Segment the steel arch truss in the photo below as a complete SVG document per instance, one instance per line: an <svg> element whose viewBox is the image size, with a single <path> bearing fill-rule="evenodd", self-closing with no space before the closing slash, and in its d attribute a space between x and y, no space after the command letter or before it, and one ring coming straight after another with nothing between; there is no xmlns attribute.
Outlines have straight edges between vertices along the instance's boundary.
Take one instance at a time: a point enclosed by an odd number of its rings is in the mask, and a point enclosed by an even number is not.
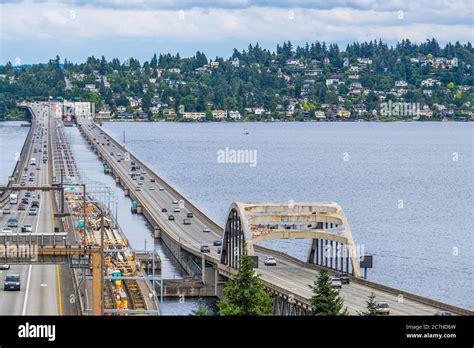
<svg viewBox="0 0 474 348"><path fill-rule="evenodd" d="M221 262L237 270L240 255L254 255L254 245L263 241L278 239L304 238L312 240L308 258L308 262L350 273L360 278L360 267L350 227L342 208L335 202L313 203L296 203L291 201L287 203L246 203L234 202L230 208L224 233Z"/></svg>

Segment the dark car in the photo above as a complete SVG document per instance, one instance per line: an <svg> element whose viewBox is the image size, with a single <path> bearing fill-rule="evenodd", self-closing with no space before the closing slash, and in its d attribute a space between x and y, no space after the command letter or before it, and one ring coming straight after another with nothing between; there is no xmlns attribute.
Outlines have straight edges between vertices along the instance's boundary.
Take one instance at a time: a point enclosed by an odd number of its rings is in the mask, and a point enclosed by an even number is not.
<svg viewBox="0 0 474 348"><path fill-rule="evenodd" d="M21 202L24 204L28 204L29 202L28 198L24 197L26 198L22 198Z"/></svg>
<svg viewBox="0 0 474 348"><path fill-rule="evenodd" d="M4 290L6 291L11 290L15 290L19 291L21 287L21 282L20 275L18 274L7 274L4 284Z"/></svg>
<svg viewBox="0 0 474 348"><path fill-rule="evenodd" d="M439 311L435 313L434 316L453 316L454 314L448 311Z"/></svg>
<svg viewBox="0 0 474 348"><path fill-rule="evenodd" d="M168 218L168 220L172 221L176 220L175 219L174 215L169 215Z"/></svg>
<svg viewBox="0 0 474 348"><path fill-rule="evenodd" d="M187 218L193 218L193 213L192 212L188 212L187 214Z"/></svg>
<svg viewBox="0 0 474 348"><path fill-rule="evenodd" d="M350 280L348 274L346 273L338 273L337 272L336 277L340 279L342 284L350 284Z"/></svg>
<svg viewBox="0 0 474 348"><path fill-rule="evenodd" d="M31 192L27 191L25 194L25 197L31 197Z"/></svg>
<svg viewBox="0 0 474 348"><path fill-rule="evenodd" d="M39 201L32 201L31 206L31 208L39 208Z"/></svg>
<svg viewBox="0 0 474 348"><path fill-rule="evenodd" d="M162 208L161 211L163 212L167 212L167 208Z"/></svg>
<svg viewBox="0 0 474 348"><path fill-rule="evenodd" d="M222 245L222 241L220 240L214 240L213 243L214 246L221 246Z"/></svg>
<svg viewBox="0 0 474 348"><path fill-rule="evenodd" d="M9 219L7 223L8 227L17 227L18 225L18 220L16 219L11 218L13 219Z"/></svg>
<svg viewBox="0 0 474 348"><path fill-rule="evenodd" d="M202 245L200 248L201 253L209 253L210 251L210 247L207 245Z"/></svg>
<svg viewBox="0 0 474 348"><path fill-rule="evenodd" d="M0 270L8 270L10 269L10 265L6 264L0 264Z"/></svg>

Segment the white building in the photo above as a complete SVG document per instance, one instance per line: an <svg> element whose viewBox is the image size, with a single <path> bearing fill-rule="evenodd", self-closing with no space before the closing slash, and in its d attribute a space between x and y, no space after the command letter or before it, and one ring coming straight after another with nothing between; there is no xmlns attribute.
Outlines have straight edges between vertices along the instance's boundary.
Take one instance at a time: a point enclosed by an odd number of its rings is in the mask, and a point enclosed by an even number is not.
<svg viewBox="0 0 474 348"><path fill-rule="evenodd" d="M230 118L235 120L239 120L241 119L241 115L239 111L238 110L234 111L230 110L232 111L229 111L229 116Z"/></svg>
<svg viewBox="0 0 474 348"><path fill-rule="evenodd" d="M204 112L184 112L183 114L183 118L184 120L188 120L197 121L205 119L206 116Z"/></svg>

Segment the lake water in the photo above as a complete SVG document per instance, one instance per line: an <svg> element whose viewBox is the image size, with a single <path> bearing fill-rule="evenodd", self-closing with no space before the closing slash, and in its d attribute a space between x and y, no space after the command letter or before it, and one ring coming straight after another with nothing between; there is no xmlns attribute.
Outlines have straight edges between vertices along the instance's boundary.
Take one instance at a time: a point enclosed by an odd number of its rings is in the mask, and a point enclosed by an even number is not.
<svg viewBox="0 0 474 348"><path fill-rule="evenodd" d="M224 224L230 204L234 201L336 201L343 207L349 220L355 241L368 253L374 255L374 268L369 271L369 279L460 306L474 308L473 294L473 170L473 123L403 123L390 123L104 123L103 128L121 142L125 136L125 145L218 222ZM280 240L265 243L304 260L307 256L309 240ZM247 150L247 163L230 163L232 150ZM246 128L250 134L243 134Z"/></svg>

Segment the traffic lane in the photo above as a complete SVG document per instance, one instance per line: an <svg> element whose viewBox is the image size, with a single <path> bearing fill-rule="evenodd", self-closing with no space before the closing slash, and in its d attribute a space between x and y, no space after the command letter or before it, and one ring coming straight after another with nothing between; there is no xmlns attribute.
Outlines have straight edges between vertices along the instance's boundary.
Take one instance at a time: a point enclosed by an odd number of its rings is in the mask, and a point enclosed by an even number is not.
<svg viewBox="0 0 474 348"><path fill-rule="evenodd" d="M27 279L29 271L30 265L10 265L10 270L6 270L0 271L1 288L0 289L0 315L22 315L25 300ZM19 274L21 282L20 291L4 291L4 284L5 278L7 274Z"/></svg>
<svg viewBox="0 0 474 348"><path fill-rule="evenodd" d="M397 295L395 295L371 288L362 284L353 283L343 286L340 293L344 299L347 306L355 314L366 309L366 302L370 293L374 292L377 301L386 301L390 306L392 315L433 315L438 309L417 302L405 299L400 303ZM295 266L283 259L278 259L276 256L277 262L277 266L268 267L260 267L258 271L262 273L264 279L270 279L278 280L278 284L284 284L283 287L301 296L311 296L312 292L308 285L313 285L314 281L319 273L318 271ZM259 262L260 266L264 262Z"/></svg>
<svg viewBox="0 0 474 348"><path fill-rule="evenodd" d="M28 303L26 309L26 315L58 315L59 311L58 300L59 298L58 291L57 265L50 265L44 264L42 265L33 265L28 294Z"/></svg>

